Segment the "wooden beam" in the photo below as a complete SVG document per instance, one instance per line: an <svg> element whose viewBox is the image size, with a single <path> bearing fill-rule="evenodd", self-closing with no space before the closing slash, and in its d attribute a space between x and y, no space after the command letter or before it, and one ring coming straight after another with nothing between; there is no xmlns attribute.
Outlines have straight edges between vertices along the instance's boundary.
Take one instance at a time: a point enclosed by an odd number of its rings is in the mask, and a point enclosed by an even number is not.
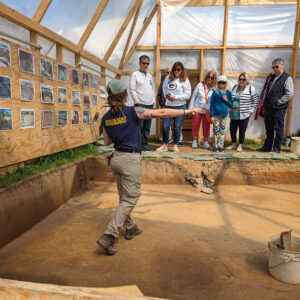
<svg viewBox="0 0 300 300"><path fill-rule="evenodd" d="M112 42L103 59L104 61L108 61L108 60L116 46L120 39L122 35L126 29L129 23L133 16L133 15L137 8L140 3L140 0L135 0L135 2L131 8L128 14L120 28L117 34Z"/></svg>
<svg viewBox="0 0 300 300"><path fill-rule="evenodd" d="M224 47L221 45L193 45L191 46L162 46L161 45L160 50L193 50L210 49L221 49ZM145 48L144 50L146 50Z"/></svg>
<svg viewBox="0 0 300 300"><path fill-rule="evenodd" d="M104 67L117 74L121 74L121 70L118 69L105 62L99 58L91 54L86 51L78 49L78 46L57 34L38 23L27 17L23 15L15 10L0 2L0 16L14 23L31 31L35 31L41 36L57 44L61 45L68 50L74 53L80 54L84 58L96 64Z"/></svg>
<svg viewBox="0 0 300 300"><path fill-rule="evenodd" d="M40 23L42 20L50 5L52 1L53 0L41 0L41 1L38 8L37 9L32 19L34 21L38 23Z"/></svg>
<svg viewBox="0 0 300 300"><path fill-rule="evenodd" d="M34 44L38 45L38 36L37 32L33 31L30 31L30 42ZM40 49L33 46L30 46L30 47L32 50L40 52Z"/></svg>
<svg viewBox="0 0 300 300"><path fill-rule="evenodd" d="M126 57L124 61L122 70L130 58L136 47L141 38L151 21L157 10L157 6L155 5L149 16L143 26L140 32L136 38Z"/></svg>
<svg viewBox="0 0 300 300"><path fill-rule="evenodd" d="M56 47L56 60L60 62L63 62L63 47L61 45L57 44Z"/></svg>
<svg viewBox="0 0 300 300"><path fill-rule="evenodd" d="M293 5L297 4L297 0L230 0L229 3L230 6L238 6L245 5L243 6L256 5ZM226 0L191 0L184 6L189 7L212 6L224 6L226 2Z"/></svg>
<svg viewBox="0 0 300 300"><path fill-rule="evenodd" d="M120 59L119 69L123 69L124 64L124 60L126 56L128 50L132 37L134 31L138 18L143 2L143 0L141 0L141 2L138 8L137 9L133 22L131 28L129 35L127 39L126 43L122 56L121 61Z"/></svg>
<svg viewBox="0 0 300 300"><path fill-rule="evenodd" d="M200 70L199 77L199 81L202 82L204 78L204 51L202 48L200 51Z"/></svg>
<svg viewBox="0 0 300 300"><path fill-rule="evenodd" d="M80 51L81 50L82 50L88 39L91 33L96 25L102 14L107 5L109 0L102 0L94 14L87 27L85 31L81 37L77 45Z"/></svg>
<svg viewBox="0 0 300 300"><path fill-rule="evenodd" d="M297 73L298 52L299 50L300 29L300 5L298 0L297 8L297 12L296 16L294 33L293 48L291 61L290 70L290 72L295 86L295 81ZM286 118L285 131L285 136L289 136L291 132L290 133L291 129L292 109L293 105L294 97L289 101L288 105Z"/></svg>
<svg viewBox="0 0 300 300"><path fill-rule="evenodd" d="M155 75L156 88L155 95L157 95L160 82L161 78L160 73L160 55L161 35L161 10L160 1L158 0L156 2L157 11L156 34L156 52L155 50L156 58L156 65L155 69L156 77ZM160 120L158 117L156 120L156 136L159 137L160 135ZM156 107L160 106L159 105L157 97L155 97L156 101Z"/></svg>
<svg viewBox="0 0 300 300"><path fill-rule="evenodd" d="M223 45L222 57L221 66L221 74L224 74L225 70L226 56L227 38L228 26L229 5L229 0L226 0L225 4L224 13L224 18L223 35L223 41L222 45Z"/></svg>
<svg viewBox="0 0 300 300"><path fill-rule="evenodd" d="M248 74L250 77L251 78L259 77L263 78L267 77L270 73L248 73ZM224 74L228 77L238 77L240 74L240 72L224 72Z"/></svg>
<svg viewBox="0 0 300 300"><path fill-rule="evenodd" d="M206 50L223 49L223 45L194 45L190 46L186 45L188 46L162 46L161 45L160 50L199 50L204 49ZM292 43L291 45L243 45L239 46L233 45L227 45L226 48L229 49L255 49L276 48L293 48L293 47ZM137 50L145 51L150 50L156 50L156 46L137 46L136 49Z"/></svg>

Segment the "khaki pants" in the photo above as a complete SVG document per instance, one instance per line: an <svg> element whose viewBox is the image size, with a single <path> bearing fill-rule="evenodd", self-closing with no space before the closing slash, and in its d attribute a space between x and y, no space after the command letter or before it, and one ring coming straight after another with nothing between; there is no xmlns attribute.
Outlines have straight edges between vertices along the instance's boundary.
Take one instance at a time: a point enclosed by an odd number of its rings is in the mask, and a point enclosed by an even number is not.
<svg viewBox="0 0 300 300"><path fill-rule="evenodd" d="M119 236L119 229L124 225L126 229L131 229L135 224L134 220L131 217L131 213L141 195L141 155L138 153L131 153L121 152L115 151L110 161L111 168L115 175L118 190L119 198L119 205L116 210L111 220L106 229L105 234L109 234L115 237Z"/></svg>

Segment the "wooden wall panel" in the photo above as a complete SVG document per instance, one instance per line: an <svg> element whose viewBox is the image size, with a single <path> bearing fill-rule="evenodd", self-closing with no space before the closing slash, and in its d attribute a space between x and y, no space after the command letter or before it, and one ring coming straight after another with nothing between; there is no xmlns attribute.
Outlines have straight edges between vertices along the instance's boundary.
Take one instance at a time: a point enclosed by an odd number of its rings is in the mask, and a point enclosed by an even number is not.
<svg viewBox="0 0 300 300"><path fill-rule="evenodd" d="M9 131L0 131L0 168L42 156L94 142L98 139L100 120L96 123L83 124L83 110L90 110L91 121L98 110L102 116L105 111L105 99L100 98L99 84L105 85L105 78L77 69L79 71L79 85L71 85L71 68L76 69L72 66L64 64L67 68L68 83L57 81L57 61L48 57L43 56L37 51L0 39L0 41L10 45L11 49L11 68L0 67L0 76L7 76L11 78L12 92L12 100L6 100L0 99L0 108L12 108L13 112L13 130ZM18 49L22 49L34 54L35 70L35 74L20 72L19 65ZM35 101L31 102L21 101L20 92L20 79L33 81L35 86ZM35 128L29 129L21 129L20 118L20 109L35 109ZM54 79L48 79L40 76L40 56L53 62ZM54 104L49 104L41 103L40 83L51 85L53 89L54 99ZM42 128L42 110L53 110L53 128ZM90 102L92 105L92 94L97 94L98 100L98 106L96 107L83 105L82 92L86 91L90 93ZM67 88L68 100L68 104L58 104L58 99L57 88L62 87ZM58 110L68 110L68 124L62 127L58 127ZM72 89L80 91L81 106L72 106L71 93ZM71 125L71 110L80 110L80 125ZM82 86L82 73L89 73L89 88ZM92 76L98 77L98 88L93 90L92 86Z"/></svg>

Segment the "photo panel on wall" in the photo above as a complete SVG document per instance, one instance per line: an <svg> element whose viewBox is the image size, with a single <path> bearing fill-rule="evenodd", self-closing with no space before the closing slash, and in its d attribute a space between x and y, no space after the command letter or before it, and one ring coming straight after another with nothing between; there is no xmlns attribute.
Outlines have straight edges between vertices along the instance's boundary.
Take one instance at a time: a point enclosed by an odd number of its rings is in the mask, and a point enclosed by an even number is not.
<svg viewBox="0 0 300 300"><path fill-rule="evenodd" d="M98 78L94 76L92 76L92 87L93 89L97 89L98 85Z"/></svg>
<svg viewBox="0 0 300 300"><path fill-rule="evenodd" d="M61 104L67 104L67 88L58 87L57 91L58 95L58 103Z"/></svg>
<svg viewBox="0 0 300 300"><path fill-rule="evenodd" d="M71 114L72 125L77 125L79 124L80 116L79 111L74 111L72 110Z"/></svg>
<svg viewBox="0 0 300 300"><path fill-rule="evenodd" d="M50 85L40 84L41 94L41 102L43 103L54 104L54 99L52 86Z"/></svg>
<svg viewBox="0 0 300 300"><path fill-rule="evenodd" d="M34 109L21 109L20 111L20 115L21 129L26 129L35 128L35 113Z"/></svg>
<svg viewBox="0 0 300 300"><path fill-rule="evenodd" d="M21 100L24 101L34 101L35 99L35 86L34 82L26 80L20 79L20 90Z"/></svg>
<svg viewBox="0 0 300 300"><path fill-rule="evenodd" d="M82 73L83 77L83 87L89 87L89 75L86 73Z"/></svg>
<svg viewBox="0 0 300 300"><path fill-rule="evenodd" d="M34 61L34 57L32 53L21 49L18 49L19 55L19 61L20 71L28 73L35 74Z"/></svg>
<svg viewBox="0 0 300 300"><path fill-rule="evenodd" d="M11 80L11 78L9 77L4 76L0 76L0 99L7 100L11 100L12 98Z"/></svg>
<svg viewBox="0 0 300 300"><path fill-rule="evenodd" d="M42 113L42 128L49 128L53 127L53 110L43 110Z"/></svg>
<svg viewBox="0 0 300 300"><path fill-rule="evenodd" d="M5 67L10 68L11 66L11 54L10 45L6 44L7 43L0 42L0 65L1 67Z"/></svg>
<svg viewBox="0 0 300 300"><path fill-rule="evenodd" d="M79 91L75 90L72 90L72 105L79 105L79 107L81 103L80 99L80 95Z"/></svg>
<svg viewBox="0 0 300 300"><path fill-rule="evenodd" d="M71 82L73 85L78 84L79 84L79 74L78 70L74 69L71 69L71 80L72 78Z"/></svg>
<svg viewBox="0 0 300 300"><path fill-rule="evenodd" d="M0 108L0 131L5 131L12 130L13 128L13 122L12 109L10 108Z"/></svg>
<svg viewBox="0 0 300 300"><path fill-rule="evenodd" d="M89 93L88 92L84 92L82 93L83 99L83 105L88 106L90 106L90 100Z"/></svg>
<svg viewBox="0 0 300 300"><path fill-rule="evenodd" d="M67 82L67 67L63 65L59 64L57 64L57 75L58 81Z"/></svg>
<svg viewBox="0 0 300 300"><path fill-rule="evenodd" d="M58 126L66 126L67 124L68 113L67 110L59 110L58 113Z"/></svg>
<svg viewBox="0 0 300 300"><path fill-rule="evenodd" d="M93 107L97 107L98 105L98 98L97 94L92 94L92 105Z"/></svg>
<svg viewBox="0 0 300 300"><path fill-rule="evenodd" d="M84 110L83 113L83 123L90 123L90 111L86 110Z"/></svg>
<svg viewBox="0 0 300 300"><path fill-rule="evenodd" d="M42 58L40 58L40 73L41 77L44 77L50 79L54 79L53 70L53 66L52 61Z"/></svg>

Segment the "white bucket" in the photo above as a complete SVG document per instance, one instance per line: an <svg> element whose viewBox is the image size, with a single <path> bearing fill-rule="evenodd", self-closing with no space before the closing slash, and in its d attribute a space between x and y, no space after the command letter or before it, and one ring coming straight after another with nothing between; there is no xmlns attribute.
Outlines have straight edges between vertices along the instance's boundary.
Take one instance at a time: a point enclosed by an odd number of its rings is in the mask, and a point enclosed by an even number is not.
<svg viewBox="0 0 300 300"><path fill-rule="evenodd" d="M269 238L268 246L269 250L269 271L273 277L283 282L288 283L296 284L300 283L300 239L291 236L291 246L293 251L284 250L277 247L277 244L280 244L280 235L274 235Z"/></svg>
<svg viewBox="0 0 300 300"><path fill-rule="evenodd" d="M300 137L292 137L291 140L291 151L296 154L300 154Z"/></svg>

